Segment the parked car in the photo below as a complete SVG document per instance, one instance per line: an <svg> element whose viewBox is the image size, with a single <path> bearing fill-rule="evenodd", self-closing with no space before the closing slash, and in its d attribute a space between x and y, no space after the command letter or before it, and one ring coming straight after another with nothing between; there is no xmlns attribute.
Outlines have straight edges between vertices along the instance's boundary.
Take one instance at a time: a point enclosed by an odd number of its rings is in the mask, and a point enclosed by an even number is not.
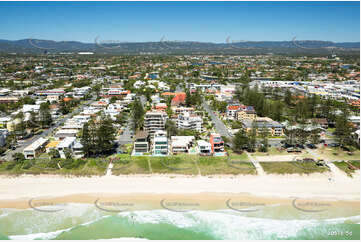
<svg viewBox="0 0 361 242"><path fill-rule="evenodd" d="M327 146L334 147L338 147L341 145L337 143L331 143Z"/></svg>
<svg viewBox="0 0 361 242"><path fill-rule="evenodd" d="M348 151L346 152L352 151L347 147L342 145L341 148L343 151Z"/></svg>
<svg viewBox="0 0 361 242"><path fill-rule="evenodd" d="M305 149L304 145L300 144L296 144L296 148L297 147L301 149Z"/></svg>
<svg viewBox="0 0 361 242"><path fill-rule="evenodd" d="M303 158L303 162L315 162L315 160L311 158Z"/></svg>
<svg viewBox="0 0 361 242"><path fill-rule="evenodd" d="M314 144L310 143L311 144L307 144L306 146L311 149L316 149L317 148Z"/></svg>

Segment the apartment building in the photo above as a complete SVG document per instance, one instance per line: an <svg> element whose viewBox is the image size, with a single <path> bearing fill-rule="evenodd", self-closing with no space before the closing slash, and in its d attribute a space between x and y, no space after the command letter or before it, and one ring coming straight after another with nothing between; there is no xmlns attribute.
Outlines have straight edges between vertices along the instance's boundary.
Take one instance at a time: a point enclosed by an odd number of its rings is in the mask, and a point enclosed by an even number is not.
<svg viewBox="0 0 361 242"><path fill-rule="evenodd" d="M236 113L236 116L237 120L241 121L248 120L253 120L257 118L256 112L252 106L245 106L245 107Z"/></svg>
<svg viewBox="0 0 361 242"><path fill-rule="evenodd" d="M212 133L210 136L210 141L212 152L215 156L217 154L215 153L220 153L224 152L224 142L221 137L221 135L216 133Z"/></svg>
<svg viewBox="0 0 361 242"><path fill-rule="evenodd" d="M148 132L144 131L138 131L135 136L134 144L133 155L143 155L143 153L145 153L149 152L149 136Z"/></svg>
<svg viewBox="0 0 361 242"><path fill-rule="evenodd" d="M159 130L157 131L155 131L153 141L153 155L156 156L161 156L168 155L168 143L167 134L165 131Z"/></svg>
<svg viewBox="0 0 361 242"><path fill-rule="evenodd" d="M278 122L271 119L272 118L264 117L257 117L253 120L244 120L242 121L243 127L244 128L246 132L250 132L252 129L253 122L254 122L258 132L263 128L265 127L268 129L269 133L269 135L274 136L283 136L284 134L283 129L283 125Z"/></svg>
<svg viewBox="0 0 361 242"><path fill-rule="evenodd" d="M178 129L182 129L193 130L198 132L202 132L202 125L203 121L202 118L194 114L191 114L187 112L186 113L178 115L177 123Z"/></svg>
<svg viewBox="0 0 361 242"><path fill-rule="evenodd" d="M144 123L144 130L148 132L149 134L153 134L157 131L166 129L165 128L165 124L167 119L167 115L165 112L159 111L149 111L145 114Z"/></svg>

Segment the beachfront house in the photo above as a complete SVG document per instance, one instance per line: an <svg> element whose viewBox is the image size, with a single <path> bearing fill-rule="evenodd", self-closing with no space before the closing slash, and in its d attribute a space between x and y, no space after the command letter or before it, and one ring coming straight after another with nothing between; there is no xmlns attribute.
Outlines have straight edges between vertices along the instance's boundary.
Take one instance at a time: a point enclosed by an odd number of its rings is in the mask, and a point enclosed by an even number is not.
<svg viewBox="0 0 361 242"><path fill-rule="evenodd" d="M138 131L135 136L134 147L133 151L133 155L142 155L149 152L149 135L147 131Z"/></svg>
<svg viewBox="0 0 361 242"><path fill-rule="evenodd" d="M48 139L42 137L38 139L24 149L23 152L25 159L32 159L36 158L39 154L45 151L45 147L48 142Z"/></svg>
<svg viewBox="0 0 361 242"><path fill-rule="evenodd" d="M168 155L168 143L167 134L165 131L157 130L159 131L155 131L153 141L153 155L156 156L161 156Z"/></svg>

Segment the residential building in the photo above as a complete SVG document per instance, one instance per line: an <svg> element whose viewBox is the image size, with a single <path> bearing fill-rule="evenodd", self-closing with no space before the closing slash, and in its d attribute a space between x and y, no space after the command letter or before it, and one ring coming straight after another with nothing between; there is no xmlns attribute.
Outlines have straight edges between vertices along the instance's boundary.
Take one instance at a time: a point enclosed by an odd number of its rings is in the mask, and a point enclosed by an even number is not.
<svg viewBox="0 0 361 242"><path fill-rule="evenodd" d="M171 150L173 154L185 153L189 153L189 151L193 144L195 140L195 137L193 136L172 136L171 139Z"/></svg>
<svg viewBox="0 0 361 242"><path fill-rule="evenodd" d="M68 149L70 149L71 152L73 146L74 146L76 139L76 137L65 137L56 147L59 152L61 158L66 158L65 154L65 150Z"/></svg>
<svg viewBox="0 0 361 242"><path fill-rule="evenodd" d="M237 120L241 121L248 120L252 120L256 119L256 113L253 107L251 106L246 106L236 113L236 116Z"/></svg>
<svg viewBox="0 0 361 242"><path fill-rule="evenodd" d="M60 139L63 139L67 137L76 137L78 132L80 132L76 129L61 129L57 131L54 136Z"/></svg>
<svg viewBox="0 0 361 242"><path fill-rule="evenodd" d="M165 129L165 124L167 119L167 115L165 112L159 111L149 111L145 114L144 125L144 130L148 132L150 134L154 134L156 131Z"/></svg>
<svg viewBox="0 0 361 242"><path fill-rule="evenodd" d="M133 154L136 155L141 155L144 153L148 153L149 151L149 136L148 132L144 131L138 131L135 136L134 145L134 149Z"/></svg>
<svg viewBox="0 0 361 242"><path fill-rule="evenodd" d="M177 123L178 129L182 129L193 130L198 132L202 132L202 122L203 122L202 118L194 114L191 114L186 112L186 113L178 115Z"/></svg>
<svg viewBox="0 0 361 242"><path fill-rule="evenodd" d="M246 132L250 132L252 129L253 124L254 122L256 129L257 127L257 132L260 132L261 128L265 127L268 129L270 137L271 136L283 136L284 134L283 129L283 125L278 122L271 119L272 118L264 117L257 117L253 120L243 120L242 122L243 128L244 128Z"/></svg>
<svg viewBox="0 0 361 242"><path fill-rule="evenodd" d="M36 158L39 154L45 151L45 147L48 141L49 140L41 137L28 146L23 150L23 153L25 157L25 159L32 159Z"/></svg>
<svg viewBox="0 0 361 242"><path fill-rule="evenodd" d="M221 153L224 152L224 141L222 139L221 135L216 133L212 133L210 136L210 142L213 154L217 153Z"/></svg>
<svg viewBox="0 0 361 242"><path fill-rule="evenodd" d="M236 118L236 116L237 112L241 109L241 105L235 104L231 104L227 106L227 116L230 117Z"/></svg>
<svg viewBox="0 0 361 242"><path fill-rule="evenodd" d="M211 155L212 153L212 147L211 143L207 142L203 140L199 140L197 143L197 145L198 151L200 155Z"/></svg>
<svg viewBox="0 0 361 242"><path fill-rule="evenodd" d="M167 134L165 131L159 130L157 131L155 131L153 141L153 155L158 156L168 155L168 143Z"/></svg>

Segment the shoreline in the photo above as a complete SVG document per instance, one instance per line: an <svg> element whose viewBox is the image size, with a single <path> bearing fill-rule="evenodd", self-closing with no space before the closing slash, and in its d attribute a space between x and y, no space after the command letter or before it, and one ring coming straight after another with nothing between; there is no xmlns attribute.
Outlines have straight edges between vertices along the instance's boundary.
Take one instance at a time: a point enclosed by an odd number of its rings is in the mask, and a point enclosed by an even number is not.
<svg viewBox="0 0 361 242"><path fill-rule="evenodd" d="M307 175L266 175L262 176L248 175L227 176L227 175L200 176L174 175L167 174L163 175L134 175L112 176L90 177L67 177L56 175L25 175L13 177L0 176L0 208L6 200L8 205L10 201L22 200L24 201L33 198L61 198L69 196L73 196L74 200L79 201L76 197L83 196L122 197L127 196L129 197L137 195L150 197L164 194L169 195L178 195L182 194L186 195L213 194L216 196L224 194L235 196L243 195L255 197L278 199L301 198L325 199L341 201L360 201L360 175L357 171L352 178L346 176L333 176L332 182L328 178L332 175L320 173Z"/></svg>

